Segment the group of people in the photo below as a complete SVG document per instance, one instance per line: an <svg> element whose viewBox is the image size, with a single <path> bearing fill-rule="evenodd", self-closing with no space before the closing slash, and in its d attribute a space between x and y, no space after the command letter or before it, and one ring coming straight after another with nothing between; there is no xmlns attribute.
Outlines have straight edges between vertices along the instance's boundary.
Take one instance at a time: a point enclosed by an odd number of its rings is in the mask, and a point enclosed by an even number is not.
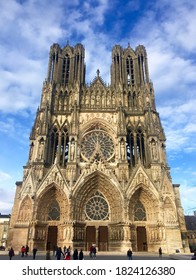
<svg viewBox="0 0 196 280"><path fill-rule="evenodd" d="M21 249L21 257L22 257L26 256L27 258L29 251L29 247L27 244L26 246L22 246Z"/></svg>
<svg viewBox="0 0 196 280"><path fill-rule="evenodd" d="M67 249L66 247L66 245L63 249L63 251L61 247L57 247L55 251L55 253L53 250L53 255L55 254L57 260L61 260L62 257L65 260L71 260L71 250L70 245ZM79 253L78 250L79 249L75 249L73 253L72 258L74 260L83 260L84 258L84 254L82 248ZM48 259L47 257L46 259Z"/></svg>
<svg viewBox="0 0 196 280"><path fill-rule="evenodd" d="M63 257L64 260L71 260L71 250L70 245L68 248L65 246L62 251L61 247L55 247L53 250L53 257L55 254L56 259L59 260ZM84 260L84 254L82 248L79 253L77 248L75 249L74 249L72 257L73 260ZM90 246L90 250L89 254L92 259L96 259L97 250L95 245ZM28 256L29 250L29 246L27 245L21 247L21 257ZM15 255L14 250L11 246L8 253L10 261ZM131 249L130 248L127 252L127 258L130 260L132 260L133 253ZM33 259L35 259L37 251L37 249L35 246L32 251L33 253ZM47 250L46 255L46 259L49 260L51 259L50 252L50 250ZM158 250L159 256L159 258L162 258L162 250L161 246ZM194 251L194 254L192 258L190 259L195 260L196 260L196 251Z"/></svg>
<svg viewBox="0 0 196 280"><path fill-rule="evenodd" d="M27 258L29 251L29 247L28 245L24 246L24 245L22 246L20 252L21 250L21 257L23 258L25 255ZM14 249L11 247L8 251L9 259L11 260L15 255ZM32 252L33 252L33 258L34 260L37 252L37 248L35 247Z"/></svg>

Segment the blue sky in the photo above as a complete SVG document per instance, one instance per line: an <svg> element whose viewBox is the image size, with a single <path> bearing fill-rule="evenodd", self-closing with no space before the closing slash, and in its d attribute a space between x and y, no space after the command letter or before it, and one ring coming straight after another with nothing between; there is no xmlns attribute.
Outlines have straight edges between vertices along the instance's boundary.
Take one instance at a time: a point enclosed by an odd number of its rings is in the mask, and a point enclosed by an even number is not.
<svg viewBox="0 0 196 280"><path fill-rule="evenodd" d="M192 214L196 207L196 68L196 0L145 0L134 0L130 1L116 0L89 0L85 1L75 0L10 0L8 1L0 1L0 136L0 213L11 213L15 191L15 182L23 179L23 166L27 163L29 148L29 136L40 101L42 85L47 73L49 49L53 43L59 43L63 47L69 41L70 46L80 42L85 46L86 82L90 82L96 75L96 70L100 68L100 74L104 81L110 83L111 50L116 43L125 48L129 43L134 50L138 45L144 45L147 51L150 77L154 85L157 110L160 115L167 139L167 155L173 183L180 184L181 199L185 214Z"/></svg>

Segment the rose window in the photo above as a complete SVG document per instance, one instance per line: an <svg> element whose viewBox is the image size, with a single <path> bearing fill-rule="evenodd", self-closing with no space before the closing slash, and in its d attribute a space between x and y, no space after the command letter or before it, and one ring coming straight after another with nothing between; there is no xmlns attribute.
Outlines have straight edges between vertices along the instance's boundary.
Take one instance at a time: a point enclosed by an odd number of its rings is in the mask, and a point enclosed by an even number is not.
<svg viewBox="0 0 196 280"><path fill-rule="evenodd" d="M98 153L102 154L102 155L105 159L106 160L110 160L112 157L114 153L114 144L112 139L108 134L103 131L99 130L95 130L88 133L83 137L81 148L82 156L83 156L85 160L89 160L93 154Z"/></svg>
<svg viewBox="0 0 196 280"><path fill-rule="evenodd" d="M99 193L98 192L88 200L86 204L85 210L87 218L91 220L104 220L108 219L109 213L109 209L108 204L104 197Z"/></svg>

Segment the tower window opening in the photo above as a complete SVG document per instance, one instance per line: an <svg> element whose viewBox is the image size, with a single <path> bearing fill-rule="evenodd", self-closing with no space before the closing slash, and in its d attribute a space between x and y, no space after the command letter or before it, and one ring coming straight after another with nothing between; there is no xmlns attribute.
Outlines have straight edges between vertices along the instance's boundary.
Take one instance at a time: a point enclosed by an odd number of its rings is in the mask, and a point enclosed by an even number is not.
<svg viewBox="0 0 196 280"><path fill-rule="evenodd" d="M66 54L63 60L62 75L62 84L66 85L67 84L68 84L70 72L70 58L68 54Z"/></svg>
<svg viewBox="0 0 196 280"><path fill-rule="evenodd" d="M134 140L134 136L132 132L130 131L128 131L126 142L127 155L127 159L131 167L132 165L132 167L135 166L135 155Z"/></svg>
<svg viewBox="0 0 196 280"><path fill-rule="evenodd" d="M130 57L132 56L128 56L126 60L126 65L127 81L128 85L130 85L130 83L133 87L134 83L134 74L133 59Z"/></svg>

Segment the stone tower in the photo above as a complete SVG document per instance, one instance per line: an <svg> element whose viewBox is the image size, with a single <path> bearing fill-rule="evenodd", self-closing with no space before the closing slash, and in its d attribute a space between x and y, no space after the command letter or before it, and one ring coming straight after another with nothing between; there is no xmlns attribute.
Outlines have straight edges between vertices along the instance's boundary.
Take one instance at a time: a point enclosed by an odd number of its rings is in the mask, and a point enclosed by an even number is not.
<svg viewBox="0 0 196 280"><path fill-rule="evenodd" d="M118 45L112 48L111 84L106 86L98 69L94 79L89 85L85 83L85 49L81 43L73 47L68 44L62 49L58 44L53 44L50 49L49 61L47 78L43 84L40 106L37 111L34 124L30 136L29 154L27 163L24 167L24 176L22 182L16 182L16 194L11 219L9 242L15 249L25 244L43 250L56 246L89 249L92 244L96 244L99 251L124 251L131 247L135 251L157 251L160 246L164 252L173 252L177 249L183 252L188 250L185 221L179 193L179 185L172 184L170 173L166 157L165 138L159 115L156 109L153 85L149 78L147 55L144 46L139 45L134 51L130 46L124 49Z"/></svg>

